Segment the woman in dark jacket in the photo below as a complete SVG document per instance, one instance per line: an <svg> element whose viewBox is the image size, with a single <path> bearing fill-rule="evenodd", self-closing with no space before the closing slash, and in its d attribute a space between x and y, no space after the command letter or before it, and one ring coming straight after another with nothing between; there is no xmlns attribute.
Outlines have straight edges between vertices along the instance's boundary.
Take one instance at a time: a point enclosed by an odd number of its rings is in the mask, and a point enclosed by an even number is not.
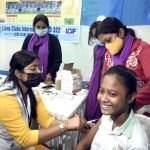
<svg viewBox="0 0 150 150"><path fill-rule="evenodd" d="M45 15L41 14L40 14L34 17L33 24L34 33L32 34L27 36L24 41L22 46L22 50L25 50L32 51L37 54L39 58L40 64L43 68L42 77L43 81L48 84L52 82L55 82L56 73L59 69L60 65L62 61L62 57L61 46L59 40L53 35L48 32L49 30L49 23L48 19Z"/></svg>

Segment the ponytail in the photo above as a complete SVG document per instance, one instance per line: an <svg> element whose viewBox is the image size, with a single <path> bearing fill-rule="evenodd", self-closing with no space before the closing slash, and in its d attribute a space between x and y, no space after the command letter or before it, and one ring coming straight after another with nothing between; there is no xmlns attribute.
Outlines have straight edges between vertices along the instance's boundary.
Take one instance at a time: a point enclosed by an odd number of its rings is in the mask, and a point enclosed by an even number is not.
<svg viewBox="0 0 150 150"><path fill-rule="evenodd" d="M135 33L134 29L130 28L127 28L124 24L123 28L125 32L125 35L127 35L127 33L128 33L134 37L136 37L136 33Z"/></svg>

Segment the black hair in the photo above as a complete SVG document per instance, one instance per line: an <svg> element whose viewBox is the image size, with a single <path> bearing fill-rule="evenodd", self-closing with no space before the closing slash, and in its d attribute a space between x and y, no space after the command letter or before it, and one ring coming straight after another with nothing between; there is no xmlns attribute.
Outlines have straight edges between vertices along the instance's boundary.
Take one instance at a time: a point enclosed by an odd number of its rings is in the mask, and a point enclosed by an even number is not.
<svg viewBox="0 0 150 150"><path fill-rule="evenodd" d="M136 37L135 31L131 28L127 28L120 20L114 17L108 17L106 18L101 22L100 26L97 26L97 29L95 37L98 38L98 35L101 34L105 34L114 33L119 34L119 29L121 29L121 27L124 31L126 36L128 33L130 34L134 37Z"/></svg>
<svg viewBox="0 0 150 150"><path fill-rule="evenodd" d="M95 29L97 29L97 26L100 25L101 21L96 21L92 23L89 29L88 42L89 45L93 44L92 40L93 42L93 39L95 39L95 35L92 34L92 30Z"/></svg>
<svg viewBox="0 0 150 150"><path fill-rule="evenodd" d="M22 70L36 59L38 58L36 54L32 52L26 50L22 50L22 51L15 52L12 57L9 64L10 66L11 71L15 71L16 69L20 71L22 71Z"/></svg>
<svg viewBox="0 0 150 150"><path fill-rule="evenodd" d="M43 21L47 26L49 29L49 22L47 16L46 16L42 14L38 14L37 17L36 15L33 21L33 29L38 21Z"/></svg>
<svg viewBox="0 0 150 150"><path fill-rule="evenodd" d="M125 86L128 91L127 96L131 96L133 94L137 92L137 82L135 74L133 71L121 65L116 65L110 68L105 72L104 76L109 75L116 75L118 80L121 84ZM131 107L134 107L135 103L135 100L131 105Z"/></svg>
<svg viewBox="0 0 150 150"><path fill-rule="evenodd" d="M22 70L36 59L38 58L37 55L32 52L27 51L23 50L21 51L15 52L12 57L10 61L10 67L9 72L10 72L5 82L7 82L12 81L15 89L15 87L18 88L20 90L23 97L24 99L24 95L18 81L18 79L15 75L15 71L16 69L20 71L24 71ZM34 94L33 93L32 89L29 89L28 93L31 101L31 117L35 119L36 117L36 99Z"/></svg>

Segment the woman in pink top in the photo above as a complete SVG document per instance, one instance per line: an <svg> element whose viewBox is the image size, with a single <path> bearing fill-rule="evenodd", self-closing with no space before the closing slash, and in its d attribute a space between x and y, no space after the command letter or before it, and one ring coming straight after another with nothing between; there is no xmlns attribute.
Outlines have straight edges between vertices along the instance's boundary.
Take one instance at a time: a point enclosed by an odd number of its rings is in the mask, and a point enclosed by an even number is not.
<svg viewBox="0 0 150 150"><path fill-rule="evenodd" d="M139 113L144 114L148 116L150 116L150 68L148 64L149 64L150 58L150 45L147 43L135 37L135 32L134 34L133 30L127 28L121 21L114 17L108 17L102 21L100 26L98 26L96 34L96 37L103 43L104 43L105 47L107 50L105 57L103 69L103 75L106 71L106 70L112 66L117 65L122 65L132 70L136 75L136 76L138 83L137 88L138 92L136 95L136 105L134 109Z"/></svg>

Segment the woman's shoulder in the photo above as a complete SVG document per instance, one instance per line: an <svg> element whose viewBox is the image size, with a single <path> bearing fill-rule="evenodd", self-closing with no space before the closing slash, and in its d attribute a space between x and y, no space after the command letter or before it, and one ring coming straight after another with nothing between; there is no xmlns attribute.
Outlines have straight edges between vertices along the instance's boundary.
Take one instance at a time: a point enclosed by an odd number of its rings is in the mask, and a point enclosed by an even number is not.
<svg viewBox="0 0 150 150"><path fill-rule="evenodd" d="M132 50L133 51L138 48L144 49L148 47L150 47L150 44L146 42L141 39L137 38L135 38L133 43Z"/></svg>
<svg viewBox="0 0 150 150"><path fill-rule="evenodd" d="M149 46L150 48L150 44L145 41L141 40L140 39L140 44L141 44L143 48L144 46L144 48Z"/></svg>
<svg viewBox="0 0 150 150"><path fill-rule="evenodd" d="M15 94L13 90L9 89L0 89L1 90L0 93L0 102L1 106L0 104L0 109L7 107L8 105L12 107L13 106L18 105L17 99L17 95L16 92Z"/></svg>
<svg viewBox="0 0 150 150"><path fill-rule="evenodd" d="M29 42L33 34L30 34L26 36L25 39L26 42Z"/></svg>
<svg viewBox="0 0 150 150"><path fill-rule="evenodd" d="M58 37L52 34L48 33L49 35L50 42L51 41L59 41Z"/></svg>

